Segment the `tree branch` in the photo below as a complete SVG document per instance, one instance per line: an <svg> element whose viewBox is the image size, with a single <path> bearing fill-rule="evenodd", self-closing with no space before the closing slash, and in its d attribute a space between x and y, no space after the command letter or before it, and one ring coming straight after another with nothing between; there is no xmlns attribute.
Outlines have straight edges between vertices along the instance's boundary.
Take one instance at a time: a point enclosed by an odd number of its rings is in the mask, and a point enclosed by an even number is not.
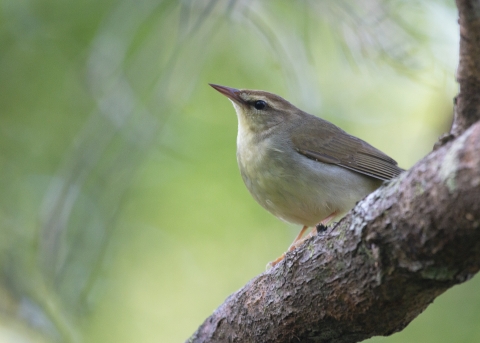
<svg viewBox="0 0 480 343"><path fill-rule="evenodd" d="M203 324L188 342L357 342L375 335L388 335L402 329L431 303L434 298L453 285L471 278L480 268L480 165L480 121L459 138L429 155L412 169L359 203L354 210L329 232L310 239L299 249L293 251L276 267L250 281L243 289L232 295Z"/></svg>
<svg viewBox="0 0 480 343"><path fill-rule="evenodd" d="M455 101L455 112L451 135L455 137L459 135L474 123L480 120L480 21L480 0L455 0L459 11L460 37L460 57L459 66L457 72L457 80L460 86L460 92Z"/></svg>
<svg viewBox="0 0 480 343"><path fill-rule="evenodd" d="M199 328L187 342L357 342L376 335L388 335L402 329L431 303L433 299L455 284L468 280L480 269L480 89L480 0L457 0L460 16L460 62L457 74L460 92L456 99L454 122L449 136L438 144L436 149L410 170L364 199L337 225L328 231L306 241L301 247L286 255L285 259L274 268L256 277L240 290L229 297Z"/></svg>

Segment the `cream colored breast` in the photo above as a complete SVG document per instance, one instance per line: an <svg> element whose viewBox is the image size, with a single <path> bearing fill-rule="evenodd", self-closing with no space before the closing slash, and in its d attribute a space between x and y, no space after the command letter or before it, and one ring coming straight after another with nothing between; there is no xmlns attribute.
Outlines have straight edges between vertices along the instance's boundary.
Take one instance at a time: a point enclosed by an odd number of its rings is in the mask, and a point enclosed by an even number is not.
<svg viewBox="0 0 480 343"><path fill-rule="evenodd" d="M297 153L289 146L288 141L279 139L277 134L261 140L255 139L253 133L239 129L237 143L237 159L243 180L252 195L260 205L279 218L286 221L302 225L314 226L335 211L339 214L337 218L342 216L355 205L355 203L379 186L380 182L338 166L326 164L308 159Z"/></svg>

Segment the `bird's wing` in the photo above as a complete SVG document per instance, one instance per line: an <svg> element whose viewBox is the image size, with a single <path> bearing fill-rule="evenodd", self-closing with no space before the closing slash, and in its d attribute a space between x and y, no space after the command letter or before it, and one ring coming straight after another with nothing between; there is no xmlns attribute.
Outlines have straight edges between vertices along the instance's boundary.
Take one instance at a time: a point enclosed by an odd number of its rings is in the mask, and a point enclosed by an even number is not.
<svg viewBox="0 0 480 343"><path fill-rule="evenodd" d="M308 125L301 125L292 129L290 136L294 149L299 153L311 159L325 163L337 165L380 180L389 180L399 175L404 170L397 166L397 162L388 156L364 141L348 134L334 125L315 116L315 123L309 122Z"/></svg>

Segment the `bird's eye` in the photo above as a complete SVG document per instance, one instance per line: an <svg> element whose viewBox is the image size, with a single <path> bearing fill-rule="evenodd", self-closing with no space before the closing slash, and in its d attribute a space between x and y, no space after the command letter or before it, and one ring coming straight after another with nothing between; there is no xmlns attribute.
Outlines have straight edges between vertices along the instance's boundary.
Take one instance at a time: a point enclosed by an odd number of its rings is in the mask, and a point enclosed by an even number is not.
<svg viewBox="0 0 480 343"><path fill-rule="evenodd" d="M255 109L259 110L263 110L267 107L267 103L266 102L262 100L257 100L259 101L255 101L254 105Z"/></svg>

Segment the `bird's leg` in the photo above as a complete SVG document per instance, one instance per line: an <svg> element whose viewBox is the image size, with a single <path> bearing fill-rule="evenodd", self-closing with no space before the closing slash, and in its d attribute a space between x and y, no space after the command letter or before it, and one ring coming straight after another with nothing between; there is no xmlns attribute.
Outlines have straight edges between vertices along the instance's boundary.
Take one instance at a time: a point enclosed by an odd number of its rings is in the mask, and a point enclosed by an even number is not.
<svg viewBox="0 0 480 343"><path fill-rule="evenodd" d="M303 227L290 246L288 250L288 251L292 251L296 247L295 243L301 240L303 235L308 228L308 226L303 226ZM267 270L279 263L280 261L284 259L285 255L285 253L283 253L283 254L273 261L269 262L267 265Z"/></svg>
<svg viewBox="0 0 480 343"><path fill-rule="evenodd" d="M324 219L322 221L312 228L311 232L306 236L304 240L314 236L318 233L318 229L319 227L325 229L326 229L327 224L334 218L338 215L337 211L334 211L334 212Z"/></svg>
<svg viewBox="0 0 480 343"><path fill-rule="evenodd" d="M266 266L266 270L268 270L273 267L277 264L284 259L285 255L285 253L283 253L283 254L273 261L269 262Z"/></svg>
<svg viewBox="0 0 480 343"><path fill-rule="evenodd" d="M304 238L302 238L303 235L308 228L308 226L304 226L301 230L300 232L290 246L288 250L289 252L293 250L299 246L307 239L314 236L317 232L316 228L319 224L321 226L325 226L337 215L337 211L335 211L332 213L324 219L316 226L314 226L310 233ZM282 254L282 255L275 260L268 263L267 266L267 270L274 266L284 259L285 255L285 253Z"/></svg>
<svg viewBox="0 0 480 343"><path fill-rule="evenodd" d="M303 235L308 228L308 226L303 226L303 227L299 233L290 246L288 250L288 251L292 251L295 247L297 242L301 240Z"/></svg>
<svg viewBox="0 0 480 343"><path fill-rule="evenodd" d="M317 232L316 226L314 226L309 234L302 239L300 239L301 235L297 236L297 240L296 238L290 247L288 251L292 251L293 250L299 246L306 240L314 236ZM316 225L325 226L337 215L337 211L335 211L328 216L324 219L318 224ZM305 225L301 232L303 236L303 232L308 228Z"/></svg>

